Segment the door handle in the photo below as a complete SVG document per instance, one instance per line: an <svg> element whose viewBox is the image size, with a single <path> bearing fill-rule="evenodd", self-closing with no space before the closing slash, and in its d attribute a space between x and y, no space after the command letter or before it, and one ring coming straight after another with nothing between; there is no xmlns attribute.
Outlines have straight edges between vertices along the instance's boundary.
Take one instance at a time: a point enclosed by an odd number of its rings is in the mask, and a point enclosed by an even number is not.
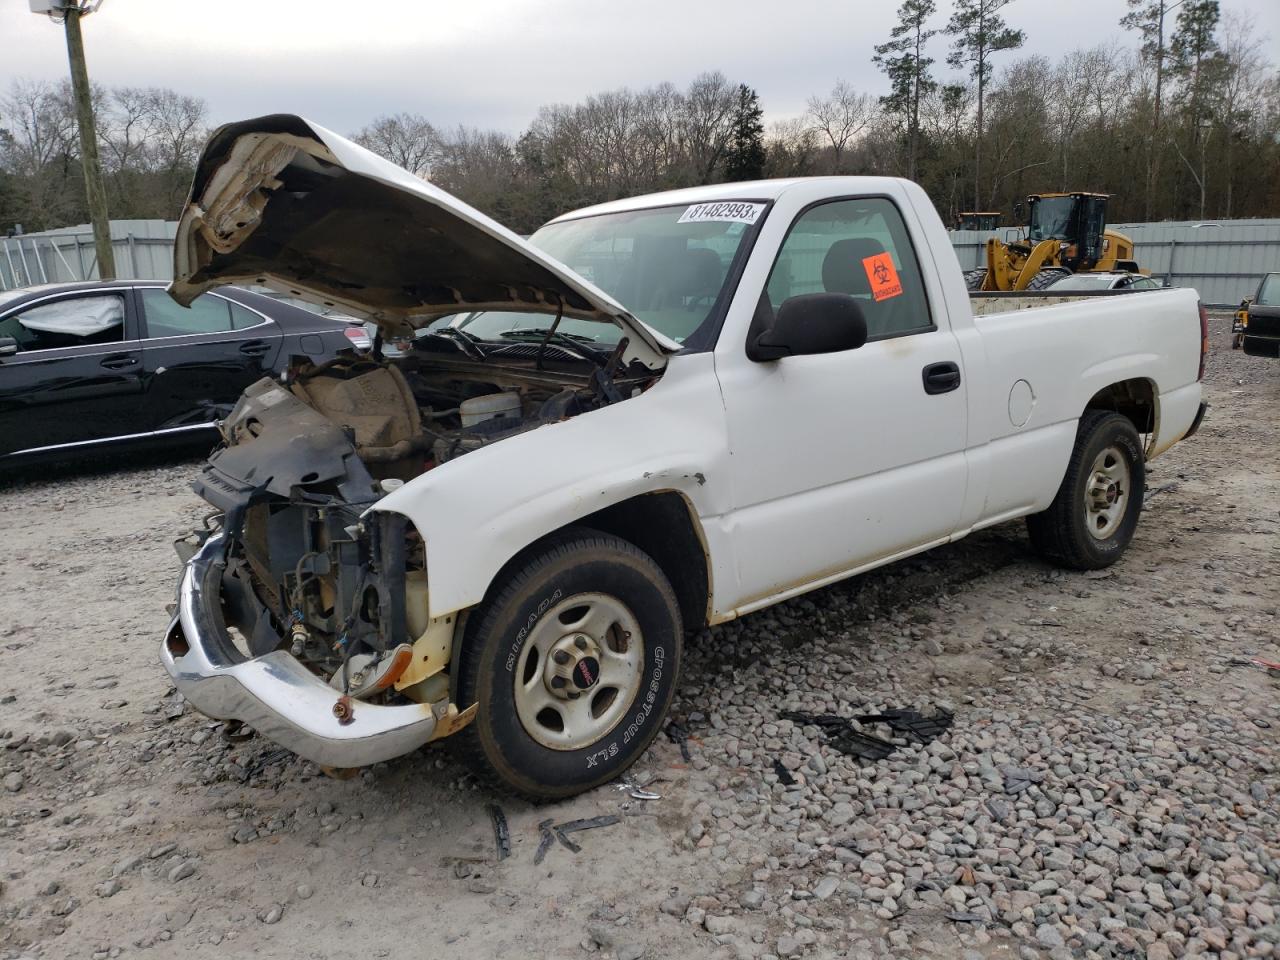
<svg viewBox="0 0 1280 960"><path fill-rule="evenodd" d="M254 340L243 343L239 348L240 352L246 356L257 357L263 356L270 351L271 346L268 342L260 340Z"/></svg>
<svg viewBox="0 0 1280 960"><path fill-rule="evenodd" d="M947 361L930 364L923 369L922 374L923 385L926 393L932 395L940 394L952 391L958 388L961 382L961 374L957 363Z"/></svg>
<svg viewBox="0 0 1280 960"><path fill-rule="evenodd" d="M137 357L130 355L114 355L106 358L101 361L100 365L105 368L115 370L128 368L136 365L140 362Z"/></svg>

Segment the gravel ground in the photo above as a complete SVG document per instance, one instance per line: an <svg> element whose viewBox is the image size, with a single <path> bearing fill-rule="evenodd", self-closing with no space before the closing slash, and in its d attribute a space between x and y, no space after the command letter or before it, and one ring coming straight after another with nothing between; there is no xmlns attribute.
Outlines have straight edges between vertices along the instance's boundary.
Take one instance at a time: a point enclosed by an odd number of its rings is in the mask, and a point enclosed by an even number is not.
<svg viewBox="0 0 1280 960"><path fill-rule="evenodd" d="M1011 524L693 637L674 716L689 733L687 762L676 742L660 737L624 785L611 785L567 803L537 808L482 792L446 744L337 782L257 738L236 744L174 697L155 655L178 568L169 544L205 512L187 486L195 463L109 466L9 485L0 495L5 537L0 574L0 958L222 955L274 957L754 957L1085 957L1280 956L1279 680L1249 658L1280 660L1280 365L1229 351L1228 321L1215 319L1207 388L1213 408L1200 435L1152 464L1147 511L1127 558L1105 572L1068 575L1031 558L1021 524ZM953 728L925 747L905 743L880 762L860 762L836 750L817 727L781 719L784 710L851 716L903 706L954 711ZM575 835L581 853L556 846L535 866L539 821L620 814L619 824ZM513 855L498 862L487 804L498 802L510 821Z"/></svg>

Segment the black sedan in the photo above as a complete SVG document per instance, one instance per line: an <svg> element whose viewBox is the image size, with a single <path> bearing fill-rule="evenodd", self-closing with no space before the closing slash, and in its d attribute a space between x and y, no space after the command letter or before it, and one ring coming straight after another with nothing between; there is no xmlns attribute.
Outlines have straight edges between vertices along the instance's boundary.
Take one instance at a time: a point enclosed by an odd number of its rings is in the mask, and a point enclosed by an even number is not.
<svg viewBox="0 0 1280 960"><path fill-rule="evenodd" d="M159 443L212 438L216 421L227 414L245 387L265 376L280 374L293 355L323 362L342 350L366 346L369 339L361 326L328 319L305 309L231 286L200 296L189 309L171 300L162 284L142 280L45 285L0 293L0 465L14 465L45 457L84 453L99 445L130 442Z"/></svg>

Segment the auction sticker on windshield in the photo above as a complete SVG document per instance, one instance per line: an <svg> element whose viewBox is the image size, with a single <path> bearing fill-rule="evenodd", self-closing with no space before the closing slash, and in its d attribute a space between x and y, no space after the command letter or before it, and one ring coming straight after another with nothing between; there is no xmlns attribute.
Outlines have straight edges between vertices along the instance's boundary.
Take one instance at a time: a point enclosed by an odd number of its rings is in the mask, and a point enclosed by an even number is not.
<svg viewBox="0 0 1280 960"><path fill-rule="evenodd" d="M736 222L750 224L754 224L765 208L766 204L734 201L695 204L687 208L677 222L681 223L710 222Z"/></svg>

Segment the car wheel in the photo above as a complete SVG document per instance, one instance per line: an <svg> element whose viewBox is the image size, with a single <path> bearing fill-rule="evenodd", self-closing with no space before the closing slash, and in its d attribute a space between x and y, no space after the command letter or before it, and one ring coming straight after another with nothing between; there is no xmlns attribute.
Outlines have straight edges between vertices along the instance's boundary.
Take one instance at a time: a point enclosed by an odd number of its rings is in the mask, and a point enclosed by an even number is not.
<svg viewBox="0 0 1280 960"><path fill-rule="evenodd" d="M1064 478L1050 508L1026 519L1033 547L1044 557L1069 569L1086 570L1106 567L1121 558L1137 529L1145 487L1145 460L1139 435L1130 420L1116 413L1090 410L1080 420L1075 444Z"/></svg>
<svg viewBox="0 0 1280 960"><path fill-rule="evenodd" d="M471 757L480 762L480 773L505 788L536 801L572 796L616 778L642 754L660 728L675 691L681 656L682 626L675 594L663 572L647 554L617 537L579 527L529 551L506 568L468 624L459 677L459 704L477 704L475 719L463 732Z"/></svg>

